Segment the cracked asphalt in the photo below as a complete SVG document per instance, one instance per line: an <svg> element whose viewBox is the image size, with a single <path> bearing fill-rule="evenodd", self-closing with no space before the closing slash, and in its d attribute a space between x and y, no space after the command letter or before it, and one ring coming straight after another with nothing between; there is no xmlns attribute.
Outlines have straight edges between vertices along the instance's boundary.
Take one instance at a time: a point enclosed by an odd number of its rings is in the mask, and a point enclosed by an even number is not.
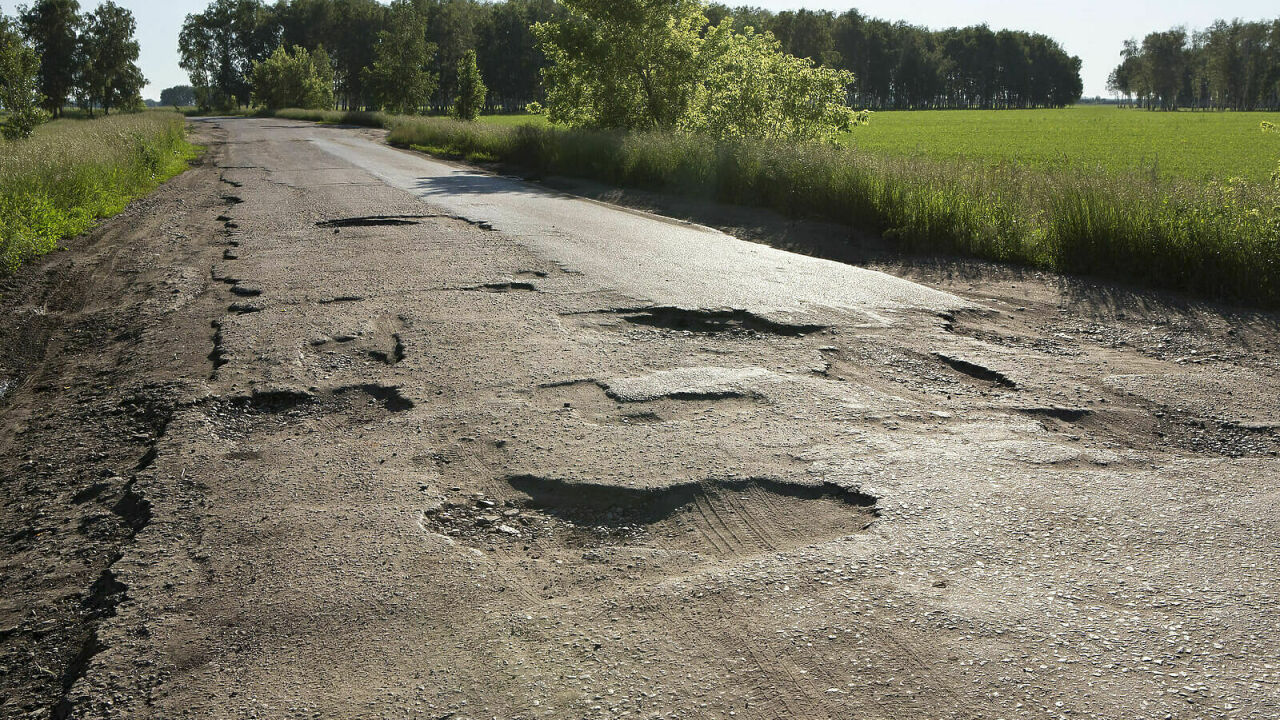
<svg viewBox="0 0 1280 720"><path fill-rule="evenodd" d="M386 147L377 132L273 120L209 119L194 124L209 153L199 165L92 233L4 282L0 328L0 583L0 716L40 718L1273 718L1280 714L1279 526L1280 330L1275 315L971 262L877 254L862 267L734 238L833 232L733 208L659 216ZM720 232L740 221L759 232Z"/></svg>

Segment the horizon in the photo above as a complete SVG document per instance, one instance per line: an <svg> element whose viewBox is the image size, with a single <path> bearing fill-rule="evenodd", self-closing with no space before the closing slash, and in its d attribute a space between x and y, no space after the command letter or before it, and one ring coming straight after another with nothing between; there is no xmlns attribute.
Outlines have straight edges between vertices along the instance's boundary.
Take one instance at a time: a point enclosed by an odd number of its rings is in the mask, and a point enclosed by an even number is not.
<svg viewBox="0 0 1280 720"><path fill-rule="evenodd" d="M1056 40L1070 55L1081 57L1084 98L1112 97L1106 89L1106 78L1119 62L1123 41L1180 26L1199 30L1220 19L1267 20L1280 16L1274 5L1257 0L1235 0L1209 5L1191 0L1170 0L1163 2L1104 3L1099 0L1086 0L1072 4L1026 4L1004 0L981 0L959 3L942 0L926 0L905 6L889 0L869 0L861 2L758 0L754 3L725 3L732 6L751 4L775 12L804 9L842 13L853 8L870 17L939 29L987 24L994 30L1006 29L1038 32ZM201 12L209 3L205 0L176 0L158 5L152 0L117 0L117 4L133 11L138 27L137 36L141 49L138 63L148 81L142 96L157 101L163 88L190 84L187 74L178 67L178 33L187 14ZM5 15L14 16L19 2L4 0L0 6ZM99 6L99 2L81 2L81 10L86 13Z"/></svg>

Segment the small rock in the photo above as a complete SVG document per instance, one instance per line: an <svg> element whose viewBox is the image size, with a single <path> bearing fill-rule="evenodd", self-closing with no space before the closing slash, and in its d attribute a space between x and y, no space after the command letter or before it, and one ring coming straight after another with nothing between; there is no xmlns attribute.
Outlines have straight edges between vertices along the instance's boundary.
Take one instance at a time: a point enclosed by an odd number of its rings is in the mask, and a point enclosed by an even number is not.
<svg viewBox="0 0 1280 720"><path fill-rule="evenodd" d="M504 524L498 526L497 529L498 531L511 536L516 537L520 537L521 535L520 531L510 526Z"/></svg>

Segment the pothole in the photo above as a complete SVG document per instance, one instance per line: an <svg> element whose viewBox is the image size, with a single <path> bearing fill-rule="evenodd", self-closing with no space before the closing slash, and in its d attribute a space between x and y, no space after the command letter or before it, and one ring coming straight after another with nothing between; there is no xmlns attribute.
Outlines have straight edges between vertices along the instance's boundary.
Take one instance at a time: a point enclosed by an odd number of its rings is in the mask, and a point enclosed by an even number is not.
<svg viewBox="0 0 1280 720"><path fill-rule="evenodd" d="M675 331L703 334L723 334L749 336L770 335L797 337L828 330L828 325L788 322L763 316L742 309L692 309L669 306L649 307L611 310L606 312L620 316L628 323Z"/></svg>
<svg viewBox="0 0 1280 720"><path fill-rule="evenodd" d="M321 416L337 416L353 424L370 423L413 408L417 405L396 387L372 383L340 387L326 392L315 392L292 389L259 390L250 394L231 397L210 406L207 414L225 431L231 435L243 434L264 423L287 424Z"/></svg>
<svg viewBox="0 0 1280 720"><path fill-rule="evenodd" d="M422 220L432 216L420 215L376 215L342 218L317 222L316 226L322 228L367 227L390 226L407 226L420 224Z"/></svg>
<svg viewBox="0 0 1280 720"><path fill-rule="evenodd" d="M1046 417L1069 423L1077 423L1091 415L1092 411L1086 408L1058 407L1042 407L1018 408L1019 413L1042 417Z"/></svg>
<svg viewBox="0 0 1280 720"><path fill-rule="evenodd" d="M1001 372L963 358L935 351L934 356L955 370L972 378L990 382L1013 389L1017 388L1017 383Z"/></svg>
<svg viewBox="0 0 1280 720"><path fill-rule="evenodd" d="M745 415L753 415L759 412L761 398L743 393L739 396L717 395L703 403L692 402L690 396L656 397L637 404L613 398L606 391L605 384L590 378L584 378L544 383L533 390L532 402L540 411L557 418L571 418L594 425L638 425L671 422L692 422L701 423L734 422Z"/></svg>
<svg viewBox="0 0 1280 720"><path fill-rule="evenodd" d="M714 479L651 489L639 489L518 474L505 479L518 496L501 501L475 496L450 500L422 516L423 525L468 544L535 543L545 539L582 547L613 545L649 546L719 557L745 556L784 551L865 531L876 516L877 498L833 483L806 484L765 477Z"/></svg>
<svg viewBox="0 0 1280 720"><path fill-rule="evenodd" d="M390 336L395 343L390 352L376 349L368 351L368 355L373 359L388 365L394 365L403 361L406 356L406 348L401 335L398 332Z"/></svg>
<svg viewBox="0 0 1280 720"><path fill-rule="evenodd" d="M537 292L536 286L529 282L517 281L503 282L488 283L477 286L470 287L465 289L484 292L497 293L505 293L515 291L520 291Z"/></svg>

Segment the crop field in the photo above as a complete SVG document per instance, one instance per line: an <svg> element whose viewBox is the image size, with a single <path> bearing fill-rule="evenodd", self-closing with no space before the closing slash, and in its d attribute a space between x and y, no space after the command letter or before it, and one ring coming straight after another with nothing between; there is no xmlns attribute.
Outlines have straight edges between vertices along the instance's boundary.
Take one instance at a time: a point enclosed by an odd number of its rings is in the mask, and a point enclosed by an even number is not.
<svg viewBox="0 0 1280 720"><path fill-rule="evenodd" d="M967 160L1089 172L1154 174L1163 179L1207 180L1240 177L1259 182L1268 181L1280 155L1280 134L1259 132L1262 121L1280 124L1280 113L1210 112L1154 112L1105 106L1080 106L1051 110L999 111L886 112L874 114L871 124L846 135L843 141L851 147L877 154Z"/></svg>

